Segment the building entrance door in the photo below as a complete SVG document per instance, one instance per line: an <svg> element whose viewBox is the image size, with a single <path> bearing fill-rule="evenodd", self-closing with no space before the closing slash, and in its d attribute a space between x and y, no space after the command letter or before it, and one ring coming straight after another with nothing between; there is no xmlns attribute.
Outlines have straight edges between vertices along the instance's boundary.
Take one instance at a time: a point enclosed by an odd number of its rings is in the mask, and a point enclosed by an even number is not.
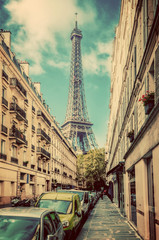
<svg viewBox="0 0 159 240"><path fill-rule="evenodd" d="M154 196L154 189L153 172L153 165L152 158L151 158L147 160L147 168L148 184L148 196L149 212L149 223L150 239L152 240L156 240L155 223L155 213Z"/></svg>

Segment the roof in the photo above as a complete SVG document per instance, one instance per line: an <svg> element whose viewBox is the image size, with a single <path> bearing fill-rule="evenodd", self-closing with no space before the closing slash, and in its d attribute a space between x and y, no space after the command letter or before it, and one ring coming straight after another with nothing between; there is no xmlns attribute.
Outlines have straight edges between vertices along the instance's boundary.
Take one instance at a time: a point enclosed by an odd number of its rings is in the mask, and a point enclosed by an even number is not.
<svg viewBox="0 0 159 240"><path fill-rule="evenodd" d="M46 193L40 198L43 199L58 200L72 201L73 197L75 194L73 193L59 192L48 192L50 193Z"/></svg>
<svg viewBox="0 0 159 240"><path fill-rule="evenodd" d="M14 216L25 217L36 218L40 218L43 213L46 212L46 213L51 211L47 210L49 209L44 208L28 207L7 207L9 208L4 208L0 209L0 216Z"/></svg>

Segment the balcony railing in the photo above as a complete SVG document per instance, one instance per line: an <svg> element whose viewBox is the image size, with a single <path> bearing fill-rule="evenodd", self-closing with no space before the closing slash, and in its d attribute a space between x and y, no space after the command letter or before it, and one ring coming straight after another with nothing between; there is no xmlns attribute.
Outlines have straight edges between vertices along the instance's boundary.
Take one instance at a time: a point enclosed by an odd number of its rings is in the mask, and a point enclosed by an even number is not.
<svg viewBox="0 0 159 240"><path fill-rule="evenodd" d="M2 78L4 78L7 82L8 84L8 77L7 73L3 70L2 71Z"/></svg>
<svg viewBox="0 0 159 240"><path fill-rule="evenodd" d="M51 126L51 123L41 110L38 110L37 112L37 116L41 116L46 123L50 126Z"/></svg>
<svg viewBox="0 0 159 240"><path fill-rule="evenodd" d="M15 78L11 78L10 81L10 85L13 86L17 87L25 97L27 96L27 92L26 91L19 81Z"/></svg>
<svg viewBox="0 0 159 240"><path fill-rule="evenodd" d="M8 109L8 102L3 96L2 98L2 104L5 105Z"/></svg>
<svg viewBox="0 0 159 240"><path fill-rule="evenodd" d="M18 164L18 159L14 157L11 157L11 162L16 163L14 164Z"/></svg>
<svg viewBox="0 0 159 240"><path fill-rule="evenodd" d="M0 159L7 160L7 155L2 153L0 153Z"/></svg>
<svg viewBox="0 0 159 240"><path fill-rule="evenodd" d="M18 113L17 114L17 118L19 121L26 120L24 121L28 120L26 118L26 114L24 110L19 107L16 103L11 103L10 106L10 111Z"/></svg>
<svg viewBox="0 0 159 240"><path fill-rule="evenodd" d="M1 132L7 134L8 130L8 128L3 125L1 125Z"/></svg>
<svg viewBox="0 0 159 240"><path fill-rule="evenodd" d="M51 137L50 139L49 135L46 134L42 129L38 128L37 131L37 135L41 135L41 139L45 139L46 141L46 143L50 143L51 141Z"/></svg>
<svg viewBox="0 0 159 240"><path fill-rule="evenodd" d="M27 145L27 141L25 135L20 131L13 125L11 129L10 128L10 133L9 134L10 138L15 138L18 145L19 144L23 144Z"/></svg>
<svg viewBox="0 0 159 240"><path fill-rule="evenodd" d="M40 147L37 147L37 154L41 154L43 158L44 157L45 157L49 159L50 157L50 153L48 152L44 149Z"/></svg>

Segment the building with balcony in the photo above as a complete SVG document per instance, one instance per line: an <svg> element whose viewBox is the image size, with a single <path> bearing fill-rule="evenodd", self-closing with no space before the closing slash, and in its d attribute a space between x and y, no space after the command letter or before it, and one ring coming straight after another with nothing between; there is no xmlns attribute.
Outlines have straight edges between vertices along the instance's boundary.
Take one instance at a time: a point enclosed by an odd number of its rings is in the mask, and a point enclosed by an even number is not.
<svg viewBox="0 0 159 240"><path fill-rule="evenodd" d="M29 76L29 64L25 61L18 61L11 50L11 32L1 30L0 35L0 145L0 205L9 203L11 198L15 196L28 197L39 196L42 192L51 190L57 187L76 187L76 154L67 140L63 135L53 116L50 113L48 105L45 102L40 91L40 83L34 83ZM64 170L66 172L66 176L62 175ZM59 169L55 172L55 168Z"/></svg>
<svg viewBox="0 0 159 240"><path fill-rule="evenodd" d="M144 239L154 240L159 238L159 192L158 187L159 173L159 162L158 158L159 152L159 4L158 0L129 0L127 1L121 0L121 9L119 23L116 29L113 51L111 77L110 113L106 145L106 152L105 159L107 163L106 171L107 173L107 181L113 183L114 202L117 204L121 211Z"/></svg>

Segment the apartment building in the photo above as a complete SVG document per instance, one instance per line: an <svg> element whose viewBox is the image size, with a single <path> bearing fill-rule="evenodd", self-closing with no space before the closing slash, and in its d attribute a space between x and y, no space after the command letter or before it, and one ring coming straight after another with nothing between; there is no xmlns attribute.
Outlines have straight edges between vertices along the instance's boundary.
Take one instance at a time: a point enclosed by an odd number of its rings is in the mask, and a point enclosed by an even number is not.
<svg viewBox="0 0 159 240"><path fill-rule="evenodd" d="M114 49L112 59L111 81L110 112L106 145L106 153L105 157L107 164L106 168L107 176L107 181L113 181L114 201L143 238L151 240L159 239L159 189L158 185L159 175L159 89L159 4L158 0L121 0L121 9L119 23L116 29L114 44Z"/></svg>
<svg viewBox="0 0 159 240"><path fill-rule="evenodd" d="M49 108L42 96L40 89L40 83L34 83L29 76L29 64L25 61L18 61L15 55L11 50L11 32L1 30L0 35L0 145L0 205L5 204L10 202L11 197L19 195L23 198L37 196L46 191L51 190L57 187L76 187L76 155L73 149L67 140L63 135L60 128L56 122L54 117L50 114Z"/></svg>

